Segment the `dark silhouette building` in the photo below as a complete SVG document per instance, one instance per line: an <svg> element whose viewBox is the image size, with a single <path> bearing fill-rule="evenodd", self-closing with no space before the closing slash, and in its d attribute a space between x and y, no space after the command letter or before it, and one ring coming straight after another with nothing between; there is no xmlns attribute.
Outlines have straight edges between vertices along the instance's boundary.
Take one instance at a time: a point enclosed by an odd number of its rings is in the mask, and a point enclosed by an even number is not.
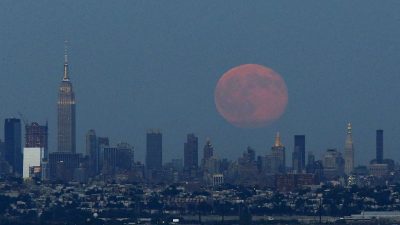
<svg viewBox="0 0 400 225"><path fill-rule="evenodd" d="M22 160L21 135L21 123L20 119L12 118L8 119L5 119L4 130L4 145L5 159L9 164L12 168L12 170L15 174L23 176L22 175L23 164Z"/></svg>
<svg viewBox="0 0 400 225"><path fill-rule="evenodd" d="M147 170L161 170L162 168L162 133L158 130L151 130L147 132L146 137L146 166Z"/></svg>
<svg viewBox="0 0 400 225"><path fill-rule="evenodd" d="M68 152L54 152L49 154L49 160L50 178L53 180L58 180L66 182L69 181L73 180L73 178L75 170L79 167L80 163L81 156L79 154Z"/></svg>
<svg viewBox="0 0 400 225"><path fill-rule="evenodd" d="M99 153L98 142L96 134L94 130L89 130L86 135L86 154L88 161L88 171L90 176L94 176L98 173L99 163Z"/></svg>
<svg viewBox="0 0 400 225"><path fill-rule="evenodd" d="M186 169L197 168L198 166L198 137L197 137L193 134L188 134L187 137L187 141L188 142L184 143L184 168Z"/></svg>
<svg viewBox="0 0 400 225"><path fill-rule="evenodd" d="M30 124L25 125L25 147L32 148L38 147L39 148L43 148L44 150L44 155L43 157L47 159L48 157L48 125L40 125L35 122L33 122Z"/></svg>
<svg viewBox="0 0 400 225"><path fill-rule="evenodd" d="M98 152L98 172L101 172L103 167L104 157L104 149L107 147L109 147L109 138L107 137L99 137L97 138Z"/></svg>
<svg viewBox="0 0 400 225"><path fill-rule="evenodd" d="M0 159L4 159L5 150L4 147L4 143L0 138Z"/></svg>
<svg viewBox="0 0 400 225"><path fill-rule="evenodd" d="M203 158L202 163L204 166L204 163L208 160L213 157L214 153L214 149L213 145L212 145L210 140L207 140L207 141L203 149Z"/></svg>
<svg viewBox="0 0 400 225"><path fill-rule="evenodd" d="M383 162L383 130L377 130L376 133L376 163L378 164L382 164Z"/></svg>
<svg viewBox="0 0 400 225"><path fill-rule="evenodd" d="M114 147L105 147L104 150L104 161L103 172L108 175L113 175L118 172L124 172L128 171L132 169L134 156L133 149L129 144L125 143L121 143Z"/></svg>
<svg viewBox="0 0 400 225"><path fill-rule="evenodd" d="M98 145L101 146L109 146L109 138L107 137L98 137Z"/></svg>
<svg viewBox="0 0 400 225"><path fill-rule="evenodd" d="M293 170L298 173L302 173L304 171L305 167L305 135L295 135L294 138L294 149L292 158L293 162Z"/></svg>
<svg viewBox="0 0 400 225"><path fill-rule="evenodd" d="M58 104L58 151L61 152L67 152L76 153L76 129L75 106L75 96L73 90L72 84L69 77L68 70L68 63L67 54L65 54L64 70L64 74L63 78L59 87Z"/></svg>

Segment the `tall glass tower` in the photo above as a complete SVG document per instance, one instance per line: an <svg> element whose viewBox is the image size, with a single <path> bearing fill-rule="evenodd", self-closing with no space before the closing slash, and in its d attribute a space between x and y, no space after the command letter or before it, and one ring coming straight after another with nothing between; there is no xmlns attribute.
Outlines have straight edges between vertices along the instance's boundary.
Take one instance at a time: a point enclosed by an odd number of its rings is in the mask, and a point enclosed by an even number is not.
<svg viewBox="0 0 400 225"><path fill-rule="evenodd" d="M305 168L305 135L295 135L294 138L294 149L292 158L293 170L297 173L303 173L303 171Z"/></svg>
<svg viewBox="0 0 400 225"><path fill-rule="evenodd" d="M381 164L383 163L383 130L376 130L376 163Z"/></svg>
<svg viewBox="0 0 400 225"><path fill-rule="evenodd" d="M4 128L4 137L5 143L4 141L5 149L5 155L4 157L7 162L12 166L12 169L15 174L22 175L22 159L21 136L21 123L20 119L10 118L9 119L5 119Z"/></svg>
<svg viewBox="0 0 400 225"><path fill-rule="evenodd" d="M75 98L71 82L69 77L68 70L68 61L67 52L65 52L64 61L64 74L63 78L59 87L58 104L58 152L65 152L76 153L76 129L75 106Z"/></svg>
<svg viewBox="0 0 400 225"><path fill-rule="evenodd" d="M162 133L158 130L150 130L147 132L146 139L146 166L148 170L158 170L162 169Z"/></svg>
<svg viewBox="0 0 400 225"><path fill-rule="evenodd" d="M187 169L198 168L198 137L197 137L193 134L188 134L187 137L187 141L188 142L184 143L184 168Z"/></svg>

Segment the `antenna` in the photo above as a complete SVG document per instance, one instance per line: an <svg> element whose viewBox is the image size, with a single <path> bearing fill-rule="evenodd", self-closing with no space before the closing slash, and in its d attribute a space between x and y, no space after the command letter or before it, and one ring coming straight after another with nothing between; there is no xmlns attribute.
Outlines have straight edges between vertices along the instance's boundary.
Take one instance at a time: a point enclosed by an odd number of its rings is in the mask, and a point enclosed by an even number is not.
<svg viewBox="0 0 400 225"><path fill-rule="evenodd" d="M68 73L68 42L66 39L64 42L64 74L63 79L64 81L68 81L69 80Z"/></svg>
<svg viewBox="0 0 400 225"><path fill-rule="evenodd" d="M65 40L64 43L64 63L67 64L68 62L68 40Z"/></svg>

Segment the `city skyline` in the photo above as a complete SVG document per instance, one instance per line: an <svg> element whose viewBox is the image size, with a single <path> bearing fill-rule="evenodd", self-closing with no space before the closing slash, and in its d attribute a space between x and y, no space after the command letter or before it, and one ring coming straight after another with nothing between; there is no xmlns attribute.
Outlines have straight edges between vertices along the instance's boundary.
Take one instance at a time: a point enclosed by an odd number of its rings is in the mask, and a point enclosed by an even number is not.
<svg viewBox="0 0 400 225"><path fill-rule="evenodd" d="M400 95L400 1L352 0L321 1L243 0L217 1L210 0L160 1L149 0L119 1L87 0L83 1L1 0L0 5L0 159L0 224L79 224L252 225L279 224L307 225L336 224L376 224L387 225L400 223L400 108L397 103Z"/></svg>
<svg viewBox="0 0 400 225"><path fill-rule="evenodd" d="M134 146L137 159L144 162L146 133L147 128L160 128L163 134L165 162L178 157L183 158L183 143L187 133L193 133L199 137L199 145L203 146L209 136L215 148L215 154L221 158L240 155L249 145L261 155L266 154L273 143L275 133L279 130L287 153L287 162L291 162L292 138L295 134L305 134L307 139L306 149L320 158L328 148L335 148L344 153L345 126L350 121L353 126L353 139L356 151L355 166L366 163L375 157L375 129L385 130L385 157L399 159L397 135L400 131L396 124L399 109L393 106L399 91L393 85L397 84L399 68L396 62L399 34L394 28L398 26L397 5L376 5L372 1L362 5L351 3L345 4L357 13L357 17L345 7L335 3L324 3L313 9L303 5L311 14L301 15L294 7L277 3L253 3L240 8L240 2L233 2L231 6L214 3L222 11L210 10L204 18L189 4L183 4L176 8L179 13L170 17L165 16L170 6L139 3L132 14L124 9L124 4L117 4L109 11L106 4L93 6L96 13L110 16L105 18L95 15L89 18L84 17L86 3L76 3L56 8L51 4L41 12L45 17L54 16L52 21L43 21L42 17L37 17L34 4L17 9L17 4L2 8L1 17L5 24L1 34L6 40L0 44L3 50L0 63L5 86L1 89L3 106L0 113L3 118L8 118L22 112L30 121L49 122L49 151L53 152L57 150L56 133L57 126L55 104L62 63L62 42L67 38L70 42L71 76L79 105L77 109L77 152L83 153L85 149L85 133L93 128L99 136L108 136L114 144L125 141ZM244 63L258 63L272 68L281 74L287 83L289 95L288 107L281 119L267 127L252 130L236 128L225 122L217 112L213 100L213 93L219 77L229 69ZM45 37L13 18L20 14L29 20L28 25L44 23L51 29L57 27L58 31ZM79 25L81 20L96 27L100 23L110 31L92 29ZM221 13L229 19L218 24L207 24L211 20L217 18ZM245 20L236 26L237 18L229 14L232 10ZM192 38L197 37L213 36L215 42ZM69 14L68 7L72 7L71 20L65 21L63 16ZM302 20L315 22L316 26L309 27L309 23L295 22ZM243 29L236 33L240 39L231 38L237 27ZM337 17L328 12L331 6L336 8ZM375 7L376 13L370 19L368 11ZM208 9L207 4L197 3L199 8ZM26 38L25 28L32 33L31 38ZM281 38L287 35L298 37L292 40ZM185 26L186 22L195 24L194 29ZM217 32L219 28L226 28L226 32ZM277 17L279 23L268 19ZM351 19L353 23L347 24L345 19ZM329 29L328 24L334 24L334 29ZM32 101L26 101L26 96L32 97ZM299 33L302 29L310 32Z"/></svg>

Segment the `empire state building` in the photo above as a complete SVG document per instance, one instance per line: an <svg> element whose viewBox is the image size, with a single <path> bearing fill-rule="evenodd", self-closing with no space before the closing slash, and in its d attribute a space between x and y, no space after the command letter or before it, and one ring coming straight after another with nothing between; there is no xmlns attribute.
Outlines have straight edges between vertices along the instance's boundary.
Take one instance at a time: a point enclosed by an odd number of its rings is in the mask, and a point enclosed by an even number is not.
<svg viewBox="0 0 400 225"><path fill-rule="evenodd" d="M58 102L58 152L65 152L76 153L76 129L75 106L75 98L71 81L70 80L68 72L68 60L67 53L65 53L64 60L64 73L63 78L59 87Z"/></svg>

